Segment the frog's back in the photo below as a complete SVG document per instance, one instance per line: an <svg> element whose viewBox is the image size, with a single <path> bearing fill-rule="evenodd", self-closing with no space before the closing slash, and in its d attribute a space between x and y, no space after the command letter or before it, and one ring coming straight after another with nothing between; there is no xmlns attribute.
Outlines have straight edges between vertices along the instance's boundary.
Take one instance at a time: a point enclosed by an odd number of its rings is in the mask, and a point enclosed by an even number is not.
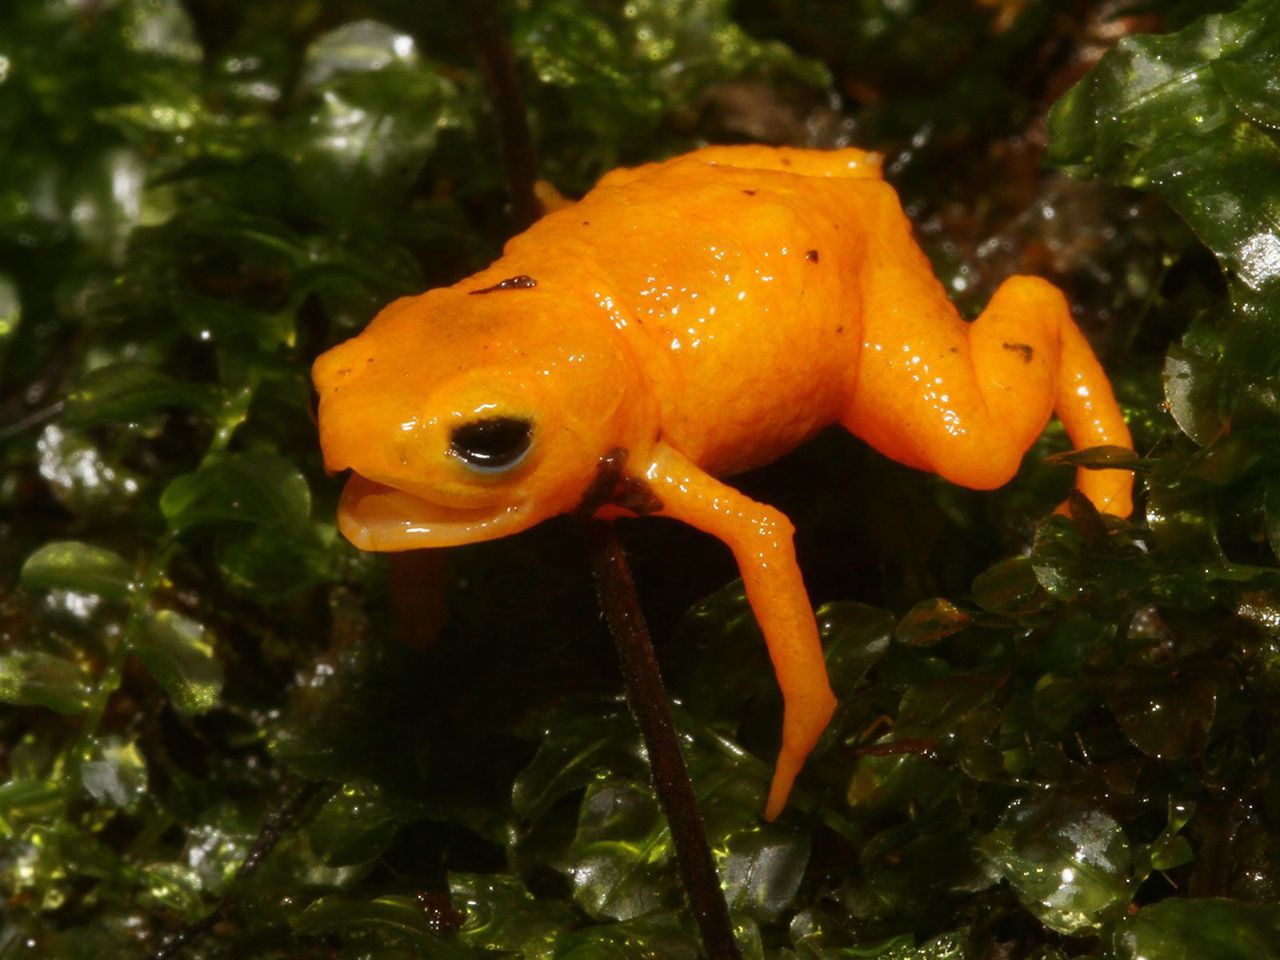
<svg viewBox="0 0 1280 960"><path fill-rule="evenodd" d="M727 473L769 461L835 420L845 403L859 348L857 277L865 256L868 181L880 181L878 157L859 150L811 151L758 147L712 147L666 162L611 172L581 202L547 217L508 249L508 258L519 261L549 247L576 250L607 279L614 317L641 353L661 407L664 436L712 472Z"/></svg>

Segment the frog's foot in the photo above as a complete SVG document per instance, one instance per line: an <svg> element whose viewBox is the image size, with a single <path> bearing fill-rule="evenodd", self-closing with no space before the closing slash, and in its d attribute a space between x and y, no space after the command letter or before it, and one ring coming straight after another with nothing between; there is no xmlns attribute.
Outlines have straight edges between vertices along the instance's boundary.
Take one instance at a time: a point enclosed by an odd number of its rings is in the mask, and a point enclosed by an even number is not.
<svg viewBox="0 0 1280 960"><path fill-rule="evenodd" d="M785 807L795 780L822 733L829 723L837 704L835 697L828 688L824 690L815 689L802 693L796 702L788 702L784 711L783 742L776 761L764 816L767 821L775 820Z"/></svg>

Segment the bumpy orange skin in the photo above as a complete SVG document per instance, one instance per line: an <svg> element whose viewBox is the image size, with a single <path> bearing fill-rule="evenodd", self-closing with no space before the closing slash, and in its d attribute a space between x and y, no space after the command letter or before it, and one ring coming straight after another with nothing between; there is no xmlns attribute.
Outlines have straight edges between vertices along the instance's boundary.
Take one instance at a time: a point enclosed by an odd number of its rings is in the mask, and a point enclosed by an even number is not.
<svg viewBox="0 0 1280 960"><path fill-rule="evenodd" d="M446 546L503 536L578 507L596 482L602 460L622 450L630 489L647 486L657 511L720 537L733 551L774 662L785 704L782 744L765 814L776 816L835 706L787 518L715 479L774 460L831 423L839 423L887 456L966 486L988 489L1005 483L1055 410L1076 447L1132 444L1108 382L1056 287L1033 277L1011 277L973 324L962 322L917 245L894 191L882 181L877 156L852 149L826 152L754 147L712 147L661 163L610 173L583 200L557 210L511 241L497 263L460 283L391 304L357 337L320 356L314 367L321 440L329 469L354 471L340 505L340 528L357 547L374 551ZM522 459L505 471L478 473L451 445L457 427L496 416L530 424L531 444ZM1078 488L1102 511L1126 517L1131 510L1131 474L1116 470L1079 472Z"/></svg>

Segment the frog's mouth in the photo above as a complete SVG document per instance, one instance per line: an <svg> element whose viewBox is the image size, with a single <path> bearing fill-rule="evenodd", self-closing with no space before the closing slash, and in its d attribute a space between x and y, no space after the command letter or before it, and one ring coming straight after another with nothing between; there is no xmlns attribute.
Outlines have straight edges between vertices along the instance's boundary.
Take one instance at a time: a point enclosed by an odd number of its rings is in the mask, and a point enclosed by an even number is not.
<svg viewBox="0 0 1280 960"><path fill-rule="evenodd" d="M523 502L496 507L461 508L442 505L397 488L381 484L353 472L344 489L338 507L338 526L343 535L358 549L376 552L389 552L452 546L496 538L517 532L531 525Z"/></svg>

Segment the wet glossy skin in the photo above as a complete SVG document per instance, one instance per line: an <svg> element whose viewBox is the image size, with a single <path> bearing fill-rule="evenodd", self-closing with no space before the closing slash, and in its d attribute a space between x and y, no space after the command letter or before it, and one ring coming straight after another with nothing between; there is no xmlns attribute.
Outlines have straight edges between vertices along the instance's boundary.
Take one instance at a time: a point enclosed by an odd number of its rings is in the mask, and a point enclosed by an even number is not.
<svg viewBox="0 0 1280 960"><path fill-rule="evenodd" d="M974 324L961 321L915 242L894 191L881 180L876 156L855 150L824 152L736 146L709 148L659 164L611 173L584 199L548 215L508 244L500 261L458 284L392 303L359 336L322 355L315 364L321 440L329 469L353 471L340 506L340 529L360 549L389 551L460 544L516 533L599 494L601 463L622 464L622 479L591 506L606 516L650 511L683 521L722 539L732 550L774 663L785 703L782 743L765 815L775 817L834 708L814 619L792 548L792 528L784 516L715 479L770 461L836 422L890 457L969 487L990 489L1011 479L1023 454L1056 410L1075 446L1132 445L1108 382L1055 286L1031 277L1010 277ZM1122 471L1080 471L1077 486L1099 509L1122 517L1131 512L1131 475Z"/></svg>

